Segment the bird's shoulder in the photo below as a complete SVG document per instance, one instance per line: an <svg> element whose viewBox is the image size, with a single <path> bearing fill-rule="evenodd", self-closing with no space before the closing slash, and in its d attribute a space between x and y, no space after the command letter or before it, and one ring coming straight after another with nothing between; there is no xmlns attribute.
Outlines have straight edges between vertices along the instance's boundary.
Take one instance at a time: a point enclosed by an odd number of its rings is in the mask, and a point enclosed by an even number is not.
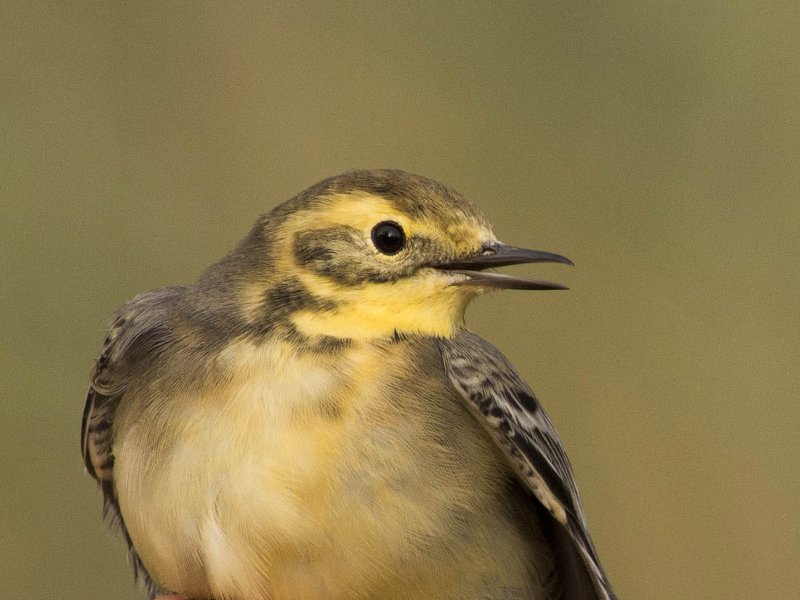
<svg viewBox="0 0 800 600"><path fill-rule="evenodd" d="M159 356L175 342L173 315L187 291L186 286L173 286L142 293L118 309L113 318L100 352L93 366L83 414L81 443L85 466L91 475L100 480L110 480L113 461L111 452L113 421L120 400L134 375L156 362Z"/></svg>
<svg viewBox="0 0 800 600"><path fill-rule="evenodd" d="M566 510L580 510L570 464L553 427L535 395L510 362L498 349L482 338L466 330L458 336L440 340L446 373L451 383L506 453L521 478L558 521L566 521Z"/></svg>
<svg viewBox="0 0 800 600"><path fill-rule="evenodd" d="M560 545L564 563L575 565L565 576L565 587L589 596L587 588L599 599L613 598L613 593L602 570L589 534L571 465L555 428L533 392L504 355L495 347L475 334L465 331L457 336L438 340L446 375L452 385L498 446L522 483L550 515L554 535Z"/></svg>

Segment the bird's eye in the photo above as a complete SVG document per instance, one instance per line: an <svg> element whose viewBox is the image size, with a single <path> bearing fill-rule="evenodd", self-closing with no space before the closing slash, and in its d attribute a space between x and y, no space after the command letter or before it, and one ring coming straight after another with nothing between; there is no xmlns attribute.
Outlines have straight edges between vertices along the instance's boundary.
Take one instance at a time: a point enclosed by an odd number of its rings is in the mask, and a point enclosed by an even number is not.
<svg viewBox="0 0 800 600"><path fill-rule="evenodd" d="M388 255L394 255L404 248L406 241L405 233L400 225L392 221L384 221L376 225L372 230L371 237L376 248L382 253Z"/></svg>

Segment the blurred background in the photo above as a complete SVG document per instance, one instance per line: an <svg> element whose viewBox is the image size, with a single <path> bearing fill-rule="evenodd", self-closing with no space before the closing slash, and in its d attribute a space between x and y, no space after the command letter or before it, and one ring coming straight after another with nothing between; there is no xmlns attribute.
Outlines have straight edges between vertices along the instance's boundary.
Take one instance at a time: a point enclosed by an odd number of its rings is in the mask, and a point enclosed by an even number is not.
<svg viewBox="0 0 800 600"><path fill-rule="evenodd" d="M800 316L800 3L788 2L647 2L577 3L549 1L518 3L345 2L323 8L315 2L2 4L0 41L0 598L137 599L123 544L100 520L101 495L80 464L79 427L88 374L114 308L140 291L192 280L244 236L258 215L326 176L356 167L396 167L429 176L459 189L487 213L503 241L566 254L577 263L573 270L544 265L523 270L570 285L561 293L503 293L481 299L468 313L468 324L504 350L537 392L563 437L575 467L595 542L612 581L623 599L795 598L800 584Z"/></svg>

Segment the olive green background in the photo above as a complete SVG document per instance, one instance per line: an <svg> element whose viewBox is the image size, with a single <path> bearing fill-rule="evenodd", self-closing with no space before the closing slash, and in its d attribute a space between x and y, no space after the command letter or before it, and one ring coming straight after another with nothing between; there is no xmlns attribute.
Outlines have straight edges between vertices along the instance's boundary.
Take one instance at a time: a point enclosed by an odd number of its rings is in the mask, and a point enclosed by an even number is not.
<svg viewBox="0 0 800 600"><path fill-rule="evenodd" d="M518 270L567 283L571 292L506 292L480 299L468 314L469 325L505 351L538 393L559 429L572 458L597 547L622 599L795 598L800 584L800 368L800 256L800 4L793 2L435 3L195 3L2 3L0 10L0 277L0 598L140 599L132 581L121 540L100 522L100 495L79 461L79 426L88 373L113 309L140 291L190 280L244 236L256 216L324 177L355 167L397 167L429 176L455 187L484 209L504 242L564 253L578 266L529 266Z"/></svg>

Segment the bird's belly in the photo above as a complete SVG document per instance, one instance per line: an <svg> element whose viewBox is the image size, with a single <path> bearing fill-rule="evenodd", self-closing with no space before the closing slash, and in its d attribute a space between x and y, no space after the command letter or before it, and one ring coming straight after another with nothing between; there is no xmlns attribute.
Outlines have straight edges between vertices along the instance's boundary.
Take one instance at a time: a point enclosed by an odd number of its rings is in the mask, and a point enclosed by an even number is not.
<svg viewBox="0 0 800 600"><path fill-rule="evenodd" d="M187 398L170 425L181 433L161 436L154 444L163 446L161 466L142 464L134 426L119 444L115 469L123 517L145 566L164 587L195 598L218 597L252 600L307 600L361 597L392 598L401 587L416 586L421 594L402 597L450 597L444 588L464 577L453 571L451 583L437 581L448 571L494 569L487 577L522 578L531 549L527 535L513 523L503 499L505 469L486 436L457 403L394 387L391 395L379 393L390 370L367 385L350 385L334 373L322 374L311 370L301 383L282 384L283 375L260 373L236 384L235 391L215 389L226 397ZM507 555L506 564L499 567L498 557ZM154 432L139 432L152 441Z"/></svg>

